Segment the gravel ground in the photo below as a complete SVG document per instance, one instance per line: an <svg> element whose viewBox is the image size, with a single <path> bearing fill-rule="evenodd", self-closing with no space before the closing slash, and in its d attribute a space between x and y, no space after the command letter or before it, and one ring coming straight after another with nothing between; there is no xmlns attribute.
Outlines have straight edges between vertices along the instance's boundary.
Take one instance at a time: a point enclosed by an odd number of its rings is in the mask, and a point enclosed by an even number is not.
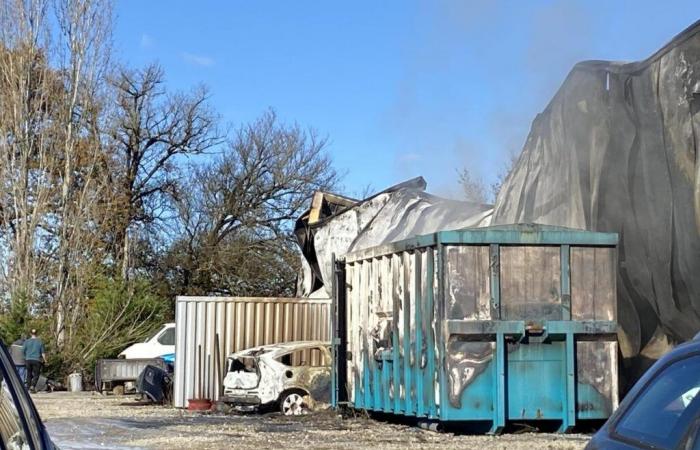
<svg viewBox="0 0 700 450"><path fill-rule="evenodd" d="M466 448L515 450L520 449L583 449L588 439L586 435L522 434L509 434L496 437L459 435L426 431L419 428L373 420L362 417L344 418L329 410L299 417L285 417L278 414L244 415L197 414L168 407L154 406L135 406L133 397L106 397L96 394L51 393L34 395L34 401L53 439L63 450L80 449L186 449L190 450L234 448L259 450L265 448L305 449L309 448L346 449L370 448L375 449L443 449Z"/></svg>

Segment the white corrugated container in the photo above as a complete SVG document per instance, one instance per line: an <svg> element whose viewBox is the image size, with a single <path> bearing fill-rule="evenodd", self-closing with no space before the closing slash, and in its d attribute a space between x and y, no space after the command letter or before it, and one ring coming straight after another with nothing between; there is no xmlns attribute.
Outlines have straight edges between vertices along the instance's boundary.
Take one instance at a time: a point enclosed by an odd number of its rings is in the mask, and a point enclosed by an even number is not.
<svg viewBox="0 0 700 450"><path fill-rule="evenodd" d="M330 299L286 298L218 297L193 297L181 296L176 299L176 350L173 403L175 407L187 407L189 399L200 397L215 401L219 399L221 382L225 374L225 359L231 353L260 345L301 340L330 340ZM216 353L217 336L219 344L218 359Z"/></svg>

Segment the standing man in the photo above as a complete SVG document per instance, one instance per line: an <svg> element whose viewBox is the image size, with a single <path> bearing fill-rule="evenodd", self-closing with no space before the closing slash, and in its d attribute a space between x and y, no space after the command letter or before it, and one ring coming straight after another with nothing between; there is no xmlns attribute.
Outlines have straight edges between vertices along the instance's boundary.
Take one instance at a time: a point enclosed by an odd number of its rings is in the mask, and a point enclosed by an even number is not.
<svg viewBox="0 0 700 450"><path fill-rule="evenodd" d="M24 342L23 346L23 350L27 373L27 384L31 393L36 393L36 385L39 379L42 366L46 361L44 346L43 342L38 338L36 329L31 329L31 337Z"/></svg>

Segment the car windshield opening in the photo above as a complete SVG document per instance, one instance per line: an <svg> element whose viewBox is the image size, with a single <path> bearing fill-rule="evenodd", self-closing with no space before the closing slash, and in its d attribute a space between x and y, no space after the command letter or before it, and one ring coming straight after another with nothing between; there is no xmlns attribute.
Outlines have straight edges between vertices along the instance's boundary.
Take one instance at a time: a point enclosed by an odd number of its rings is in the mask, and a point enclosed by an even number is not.
<svg viewBox="0 0 700 450"><path fill-rule="evenodd" d="M237 358L232 358L230 363L229 370L231 372L257 372L257 365L254 357L246 357L242 356Z"/></svg>

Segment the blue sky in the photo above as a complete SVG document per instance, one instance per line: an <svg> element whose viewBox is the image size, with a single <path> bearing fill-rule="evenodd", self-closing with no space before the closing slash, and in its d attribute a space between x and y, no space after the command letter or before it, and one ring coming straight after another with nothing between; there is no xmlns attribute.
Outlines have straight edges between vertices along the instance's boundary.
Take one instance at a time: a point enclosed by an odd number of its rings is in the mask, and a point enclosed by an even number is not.
<svg viewBox="0 0 700 450"><path fill-rule="evenodd" d="M419 174L427 179L429 192L453 196L458 194L456 169L467 167L490 184L511 152L519 152L535 115L545 107L575 62L588 59L633 60L644 59L700 17L700 1L576 1L566 2L544 1L431 1L159 1L117 0L114 45L119 59L135 68L156 60L165 68L168 88L186 90L202 82L211 89L211 102L226 123L237 125L254 119L271 106L285 120L313 127L331 139L328 149L337 167L346 173L344 183L347 194L357 194L370 185L375 191Z"/></svg>

